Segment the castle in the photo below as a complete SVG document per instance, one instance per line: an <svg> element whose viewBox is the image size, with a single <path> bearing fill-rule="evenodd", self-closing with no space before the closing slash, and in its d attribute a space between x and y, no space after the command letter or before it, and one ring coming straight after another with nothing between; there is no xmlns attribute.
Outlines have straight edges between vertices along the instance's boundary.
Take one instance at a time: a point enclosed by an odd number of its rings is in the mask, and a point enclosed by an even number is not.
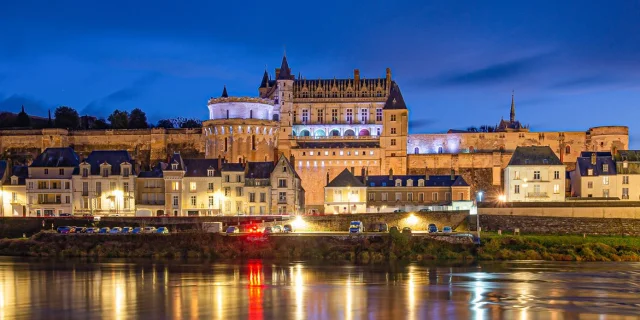
<svg viewBox="0 0 640 320"><path fill-rule="evenodd" d="M611 151L628 149L628 128L621 126L603 126L577 132L532 132L516 119L515 101L512 95L510 119L500 121L494 132L472 132L451 130L441 134L409 134L409 110L398 85L392 78L391 70L387 68L384 78L363 79L356 68L351 79L308 79L294 75L285 55L273 78L265 69L256 97L230 97L225 86L222 96L208 100L209 117L200 129L82 130L71 131L60 129L25 130L0 130L0 150L5 158L28 158L38 154L48 147L72 147L81 157L95 150L121 149L130 151L137 163L152 165L176 151L187 157L223 158L231 162L276 161L281 153L291 160L302 180L307 210L323 210L324 197L323 188L327 175L332 179L346 168L359 173L365 167L370 175L401 174L449 174L452 170L461 175L472 187L472 194L477 190L491 191L500 189L502 171L517 146L550 146L562 161L572 167L581 151Z"/></svg>

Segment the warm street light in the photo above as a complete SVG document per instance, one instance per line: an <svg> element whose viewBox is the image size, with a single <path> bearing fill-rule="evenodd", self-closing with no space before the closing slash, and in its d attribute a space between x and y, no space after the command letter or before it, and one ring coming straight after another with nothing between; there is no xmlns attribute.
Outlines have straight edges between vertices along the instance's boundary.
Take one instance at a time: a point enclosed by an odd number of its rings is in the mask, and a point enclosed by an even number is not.
<svg viewBox="0 0 640 320"><path fill-rule="evenodd" d="M499 195L498 199L500 202L504 202L506 201L506 197L503 193L502 195Z"/></svg>
<svg viewBox="0 0 640 320"><path fill-rule="evenodd" d="M411 225L415 225L418 221L418 218L413 214L412 214L407 218L407 222Z"/></svg>

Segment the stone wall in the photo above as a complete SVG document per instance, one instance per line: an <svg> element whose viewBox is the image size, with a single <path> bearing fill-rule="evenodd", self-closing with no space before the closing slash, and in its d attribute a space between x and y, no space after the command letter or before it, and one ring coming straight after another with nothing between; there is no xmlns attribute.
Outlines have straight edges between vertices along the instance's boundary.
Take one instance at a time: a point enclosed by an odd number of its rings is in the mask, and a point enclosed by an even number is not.
<svg viewBox="0 0 640 320"><path fill-rule="evenodd" d="M536 207L532 206L528 207L510 207L478 208L478 211L481 216L485 215L508 216L526 216L549 217L593 218L620 219L640 219L640 207L628 206L598 206L592 203L584 203L585 207L579 206L560 206L552 207L542 206Z"/></svg>
<svg viewBox="0 0 640 320"><path fill-rule="evenodd" d="M384 222L390 226L398 226L399 228L408 227L415 231L426 231L428 224L435 223L440 230L445 226L450 226L455 229L460 227L462 231L466 231L466 225L464 225L469 214L468 211L448 211L446 212L407 213L356 214L349 215L345 214L318 216L306 216L302 219L305 221L304 226L301 230L308 231L348 231L349 226L351 221L360 221L365 225L365 229L369 229L371 224L379 222ZM415 223L410 218L411 216L415 217Z"/></svg>
<svg viewBox="0 0 640 320"><path fill-rule="evenodd" d="M521 233L548 234L577 234L600 235L623 235L640 236L640 219L622 219L616 218L612 219L594 218L545 217L529 216L487 215L480 215L480 226L483 231L493 231L502 230L508 232L513 232L515 228L519 228Z"/></svg>

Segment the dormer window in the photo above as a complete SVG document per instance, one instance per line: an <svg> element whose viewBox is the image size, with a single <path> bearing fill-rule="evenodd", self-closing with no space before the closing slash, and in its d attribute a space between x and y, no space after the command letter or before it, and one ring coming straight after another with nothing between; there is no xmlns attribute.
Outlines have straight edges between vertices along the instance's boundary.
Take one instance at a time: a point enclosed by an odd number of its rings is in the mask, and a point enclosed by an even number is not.
<svg viewBox="0 0 640 320"><path fill-rule="evenodd" d="M408 179L406 183L406 186L411 187L413 186L413 179Z"/></svg>
<svg viewBox="0 0 640 320"><path fill-rule="evenodd" d="M543 159L543 164L548 164L548 159Z"/></svg>
<svg viewBox="0 0 640 320"><path fill-rule="evenodd" d="M172 163L172 170L178 170L178 164L176 163Z"/></svg>
<svg viewBox="0 0 640 320"><path fill-rule="evenodd" d="M589 176L593 176L593 169L587 169L587 175Z"/></svg>
<svg viewBox="0 0 640 320"><path fill-rule="evenodd" d="M395 182L395 186L398 187L402 186L402 182L401 179L396 179Z"/></svg>
<svg viewBox="0 0 640 320"><path fill-rule="evenodd" d="M83 168L82 171L82 177L88 177L89 173L89 169L87 168Z"/></svg>
<svg viewBox="0 0 640 320"><path fill-rule="evenodd" d="M602 169L603 172L608 172L608 164L603 164Z"/></svg>
<svg viewBox="0 0 640 320"><path fill-rule="evenodd" d="M628 162L625 160L623 163L623 168L626 168L624 169L628 168Z"/></svg>
<svg viewBox="0 0 640 320"><path fill-rule="evenodd" d="M123 167L122 172L122 176L125 177L129 177L130 173L130 168L128 166L124 166L126 167Z"/></svg>
<svg viewBox="0 0 640 320"><path fill-rule="evenodd" d="M109 168L103 168L102 171L102 177L106 177L105 178L109 176Z"/></svg>
<svg viewBox="0 0 640 320"><path fill-rule="evenodd" d="M425 180L423 179L419 179L418 182L418 186L423 187L425 182Z"/></svg>
<svg viewBox="0 0 640 320"><path fill-rule="evenodd" d="M14 176L12 177L11 178L11 184L13 185L17 185L18 183L18 177Z"/></svg>

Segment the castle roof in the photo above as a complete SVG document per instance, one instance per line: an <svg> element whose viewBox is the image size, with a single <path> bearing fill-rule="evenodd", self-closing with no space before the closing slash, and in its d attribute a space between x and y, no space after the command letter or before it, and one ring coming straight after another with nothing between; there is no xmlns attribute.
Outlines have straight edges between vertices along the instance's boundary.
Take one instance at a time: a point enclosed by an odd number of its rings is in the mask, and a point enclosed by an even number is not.
<svg viewBox="0 0 640 320"><path fill-rule="evenodd" d="M287 60L286 55L284 55L282 61L279 74L277 80L293 80L294 78L295 77L291 74L291 70L289 67Z"/></svg>
<svg viewBox="0 0 640 320"><path fill-rule="evenodd" d="M391 87L389 95L385 104L384 109L407 109L406 105L399 88L397 84L393 80Z"/></svg>
<svg viewBox="0 0 640 320"><path fill-rule="evenodd" d="M262 80L260 86L260 88L264 88L268 86L270 82L269 79L269 75L266 69L265 69Z"/></svg>
<svg viewBox="0 0 640 320"><path fill-rule="evenodd" d="M564 165L549 146L518 146L514 152L508 165L510 166L517 165Z"/></svg>
<svg viewBox="0 0 640 320"><path fill-rule="evenodd" d="M183 160L185 167L185 177L207 177L210 169L214 169L214 176L219 177L221 171L217 170L218 166L218 159L185 159Z"/></svg>
<svg viewBox="0 0 640 320"><path fill-rule="evenodd" d="M227 98L229 97L227 92L226 85L225 85L223 89L223 91L221 95L222 98Z"/></svg>
<svg viewBox="0 0 640 320"><path fill-rule="evenodd" d="M272 171L275 167L274 162L249 162L245 165L248 166L245 174L245 178L256 179L269 179Z"/></svg>

